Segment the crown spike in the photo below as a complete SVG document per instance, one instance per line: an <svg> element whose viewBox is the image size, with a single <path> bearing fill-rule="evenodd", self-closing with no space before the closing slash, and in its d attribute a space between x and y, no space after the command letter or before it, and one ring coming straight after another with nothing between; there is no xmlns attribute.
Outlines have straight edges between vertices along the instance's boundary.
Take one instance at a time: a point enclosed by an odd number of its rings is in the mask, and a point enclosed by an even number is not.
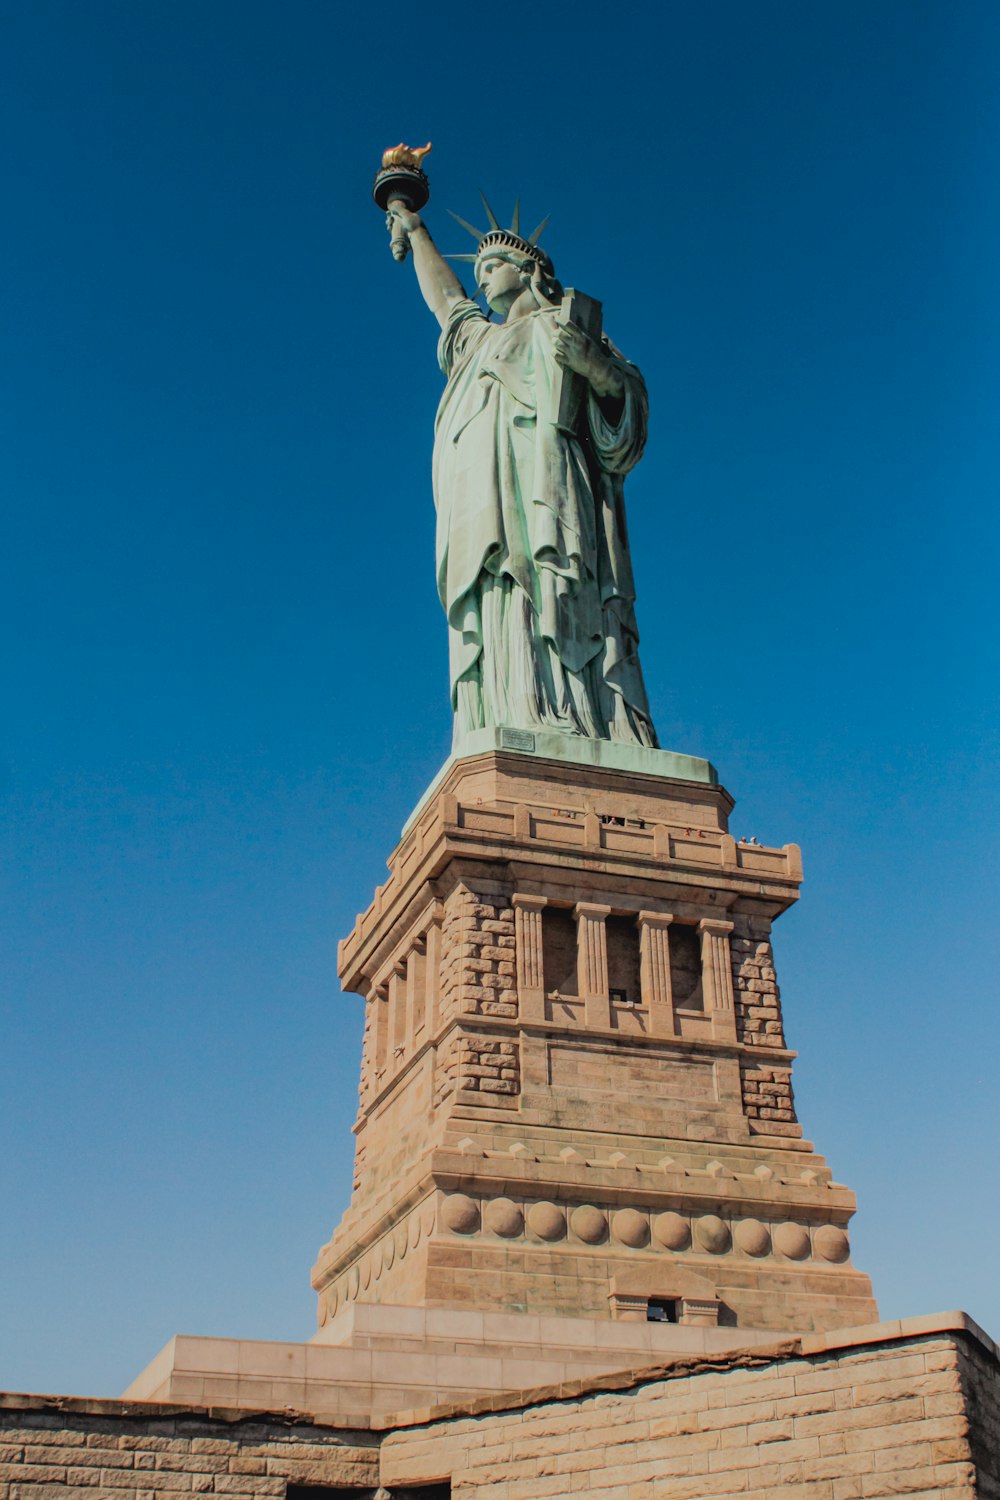
<svg viewBox="0 0 1000 1500"><path fill-rule="evenodd" d="M480 189L480 196L490 223L491 229L497 230L501 227L483 192Z"/></svg>
<svg viewBox="0 0 1000 1500"><path fill-rule="evenodd" d="M515 201L511 222L511 231L515 234L520 234L520 200L519 196Z"/></svg>
<svg viewBox="0 0 1000 1500"><path fill-rule="evenodd" d="M443 258L450 259L463 262L474 263L478 260L478 255L473 253L446 253Z"/></svg>
<svg viewBox="0 0 1000 1500"><path fill-rule="evenodd" d="M537 245L538 240L549 222L551 215L546 215L545 217L530 236L528 238L528 243L533 246Z"/></svg>
<svg viewBox="0 0 1000 1500"><path fill-rule="evenodd" d="M484 232L477 229L466 220L448 208L447 211L453 219L471 235L477 242L483 238Z"/></svg>

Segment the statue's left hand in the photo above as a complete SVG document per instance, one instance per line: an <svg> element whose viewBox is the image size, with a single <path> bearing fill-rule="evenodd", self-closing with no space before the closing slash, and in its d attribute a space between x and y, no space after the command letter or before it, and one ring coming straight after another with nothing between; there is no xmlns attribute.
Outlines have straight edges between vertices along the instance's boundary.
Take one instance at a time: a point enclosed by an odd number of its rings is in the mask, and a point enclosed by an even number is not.
<svg viewBox="0 0 1000 1500"><path fill-rule="evenodd" d="M618 370L606 352L579 327L571 323L557 325L554 348L557 364L584 377L598 396L620 396L625 385Z"/></svg>
<svg viewBox="0 0 1000 1500"><path fill-rule="evenodd" d="M391 233L397 222L407 234L411 234L423 226L423 221L418 213L409 209L397 200L390 204L386 216L386 225Z"/></svg>

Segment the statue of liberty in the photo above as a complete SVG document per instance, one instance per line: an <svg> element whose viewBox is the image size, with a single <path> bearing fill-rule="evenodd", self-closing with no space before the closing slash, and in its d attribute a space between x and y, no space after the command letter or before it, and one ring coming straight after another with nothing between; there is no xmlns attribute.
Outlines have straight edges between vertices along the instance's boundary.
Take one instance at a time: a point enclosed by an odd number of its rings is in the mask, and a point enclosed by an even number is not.
<svg viewBox="0 0 1000 1500"><path fill-rule="evenodd" d="M633 582L623 500L624 478L642 456L647 431L647 396L642 376L603 335L593 336L572 317L573 302L599 311L599 305L563 292L537 232L522 238L517 209L510 229L502 229L484 200L492 228L479 233L476 254L457 258L473 261L476 287L500 322L494 322L465 291L417 212L427 193L417 197L383 196L398 259L411 249L420 292L442 328L437 353L446 381L436 420L433 466L438 589L449 627L451 688L456 750L469 732L488 727L547 730L656 748L657 744L639 663ZM417 177L421 154L397 147L389 156Z"/></svg>

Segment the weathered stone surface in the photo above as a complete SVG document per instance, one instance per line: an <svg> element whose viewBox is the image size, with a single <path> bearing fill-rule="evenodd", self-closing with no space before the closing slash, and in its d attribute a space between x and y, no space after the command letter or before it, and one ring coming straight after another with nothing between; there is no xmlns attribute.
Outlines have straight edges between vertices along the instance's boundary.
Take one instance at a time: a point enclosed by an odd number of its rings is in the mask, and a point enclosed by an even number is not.
<svg viewBox="0 0 1000 1500"><path fill-rule="evenodd" d="M607 1234L607 1215L591 1205L582 1205L574 1209L570 1217L570 1226L577 1237L589 1244L596 1244L601 1242Z"/></svg>
<svg viewBox="0 0 1000 1500"><path fill-rule="evenodd" d="M766 1254L771 1247L771 1238L767 1227L757 1219L747 1219L738 1223L734 1232L734 1239L738 1248L755 1257Z"/></svg>
<svg viewBox="0 0 1000 1500"><path fill-rule="evenodd" d="M823 1259L835 1263L842 1263L848 1259L850 1252L849 1240L845 1231L836 1226L826 1225L818 1229L812 1239L816 1253Z"/></svg>
<svg viewBox="0 0 1000 1500"><path fill-rule="evenodd" d="M325 1486L375 1487L379 1482L378 1437L372 1432L340 1430L317 1423L305 1412L287 1416L235 1410L216 1412L155 1403L0 1395L0 1495L10 1500L88 1500L109 1494L124 1500L148 1500L192 1494L214 1494L244 1500L260 1496L285 1497L288 1482L308 1482Z"/></svg>
<svg viewBox="0 0 1000 1500"><path fill-rule="evenodd" d="M70 1500L106 1494L137 1500L182 1494L284 1497L288 1484L367 1491L449 1482L453 1493L488 1500L538 1500L583 1492L608 1500L654 1500L662 1494L716 1500L733 1493L759 1500L845 1500L856 1481L860 1500L930 1494L938 1500L993 1500L1000 1491L1000 1362L996 1348L963 1314L950 1314L687 1357L638 1370L583 1376L521 1393L512 1389L381 1417L370 1427L319 1420L302 1412L207 1410L186 1405L11 1395L0 1397L0 1495L9 1500ZM533 1366L510 1353L507 1370L530 1378ZM410 1359L420 1368L422 1355L395 1354L397 1379ZM365 1402L364 1382L357 1382L355 1400Z"/></svg>
<svg viewBox="0 0 1000 1500"><path fill-rule="evenodd" d="M694 1227L695 1238L701 1247L713 1254L720 1254L728 1250L731 1238L730 1231L725 1222L717 1215L712 1214L703 1216L696 1221Z"/></svg>
<svg viewBox="0 0 1000 1500"><path fill-rule="evenodd" d="M610 1279L644 1268L651 1288L666 1264L706 1275L739 1327L790 1330L859 1323L876 1316L868 1280L839 1254L855 1202L802 1137L795 1114L771 941L772 921L796 898L801 869L797 850L739 845L727 835L728 796L719 786L492 751L453 762L415 816L390 861L390 876L339 951L343 981L366 997L366 1023L352 1204L313 1268L322 1328L351 1301L611 1318ZM789 1222L809 1224L817 1249L798 1258L774 1245L764 1230ZM476 1205L453 1226L442 1208L457 1192ZM541 1202L552 1205L551 1233L535 1230ZM709 1244L690 1227L718 1220ZM437 1221L416 1235L428 1205Z"/></svg>
<svg viewBox="0 0 1000 1500"><path fill-rule="evenodd" d="M649 1226L646 1218L632 1209L623 1209L614 1215L612 1222L614 1236L622 1244L635 1248L643 1247L649 1240Z"/></svg>
<svg viewBox="0 0 1000 1500"><path fill-rule="evenodd" d="M524 1216L520 1206L506 1198L498 1198L487 1204L483 1216L484 1226L489 1230L505 1238L510 1238L520 1234L523 1228Z"/></svg>
<svg viewBox="0 0 1000 1500"><path fill-rule="evenodd" d="M385 1486L418 1484L445 1473L464 1496L513 1495L530 1500L580 1493L651 1500L664 1496L713 1500L736 1494L759 1500L878 1500L900 1494L950 1500L996 1495L1000 1469L1000 1376L995 1347L946 1328L925 1335L873 1329L871 1343L835 1349L836 1334L810 1356L796 1343L708 1364L687 1360L641 1378L624 1374L587 1388L586 1383L533 1393L530 1404L510 1395L468 1404L450 1414L422 1411L423 1426L390 1430L383 1439L381 1475Z"/></svg>
<svg viewBox="0 0 1000 1500"><path fill-rule="evenodd" d="M478 1204L465 1194L455 1193L445 1199L442 1208L442 1220L446 1227L456 1233L465 1234L472 1233L479 1225L480 1213Z"/></svg>
<svg viewBox="0 0 1000 1500"><path fill-rule="evenodd" d="M691 1227L686 1219L674 1212L667 1211L654 1217L652 1224L653 1238L667 1250L684 1250L691 1242Z"/></svg>
<svg viewBox="0 0 1000 1500"><path fill-rule="evenodd" d="M551 1242L563 1238L566 1228L566 1220L564 1211L553 1203L543 1201L532 1205L527 1214L526 1219L528 1231L543 1240Z"/></svg>
<svg viewBox="0 0 1000 1500"><path fill-rule="evenodd" d="M777 1225L773 1237L775 1247L784 1255L795 1260L803 1260L810 1252L810 1242L808 1233L802 1226L790 1223Z"/></svg>

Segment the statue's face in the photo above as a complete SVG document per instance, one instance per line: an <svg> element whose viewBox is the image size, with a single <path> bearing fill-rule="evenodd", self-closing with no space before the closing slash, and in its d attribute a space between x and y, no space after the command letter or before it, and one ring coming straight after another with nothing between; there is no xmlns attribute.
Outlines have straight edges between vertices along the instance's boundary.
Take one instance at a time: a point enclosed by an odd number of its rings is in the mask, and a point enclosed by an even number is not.
<svg viewBox="0 0 1000 1500"><path fill-rule="evenodd" d="M489 251L476 265L477 283L491 309L504 314L524 288L525 282L518 266L511 258Z"/></svg>

